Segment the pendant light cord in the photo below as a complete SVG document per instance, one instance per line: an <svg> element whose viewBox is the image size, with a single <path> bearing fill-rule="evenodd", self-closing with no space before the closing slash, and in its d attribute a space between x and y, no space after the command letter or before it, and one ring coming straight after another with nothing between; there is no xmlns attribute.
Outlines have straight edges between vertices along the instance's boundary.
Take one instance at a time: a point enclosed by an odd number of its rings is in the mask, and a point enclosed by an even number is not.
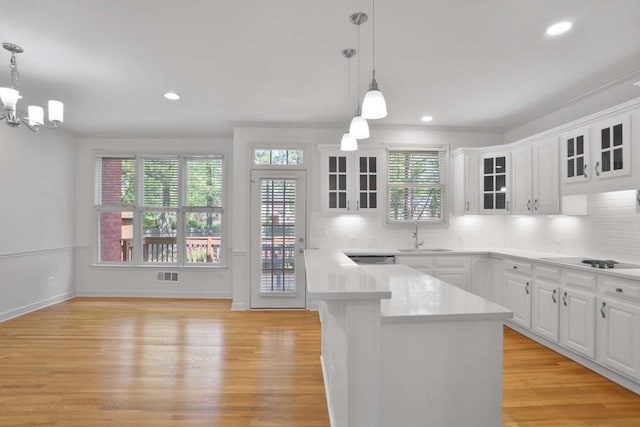
<svg viewBox="0 0 640 427"><path fill-rule="evenodd" d="M360 115L360 101L359 97L360 85L360 57L358 54L357 63L357 91L356 89L357 97L357 109L356 111L357 115ZM360 52L360 24L359 24L355 26L357 27L357 48L356 52Z"/></svg>
<svg viewBox="0 0 640 427"><path fill-rule="evenodd" d="M375 0L372 0L372 45L373 49L372 56L372 69L375 70L375 50L376 52L375 45Z"/></svg>

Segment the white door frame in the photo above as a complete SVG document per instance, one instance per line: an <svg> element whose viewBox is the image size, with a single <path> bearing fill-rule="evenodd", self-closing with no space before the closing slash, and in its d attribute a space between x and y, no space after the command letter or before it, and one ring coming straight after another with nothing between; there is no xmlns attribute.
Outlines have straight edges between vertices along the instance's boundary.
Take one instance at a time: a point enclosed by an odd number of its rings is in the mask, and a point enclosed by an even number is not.
<svg viewBox="0 0 640 427"><path fill-rule="evenodd" d="M306 281L304 265L304 256L301 250L306 247L307 235L306 224L307 220L306 205L306 172L299 170L272 170L256 169L251 171L250 254L250 309L283 309L290 308L297 309L306 308L307 303L306 292ZM294 261L295 293L265 293L260 291L260 283L262 275L262 260L261 219L262 208L261 191L261 183L262 179L278 179L295 180L296 184L295 203L296 210L295 217L295 256Z"/></svg>

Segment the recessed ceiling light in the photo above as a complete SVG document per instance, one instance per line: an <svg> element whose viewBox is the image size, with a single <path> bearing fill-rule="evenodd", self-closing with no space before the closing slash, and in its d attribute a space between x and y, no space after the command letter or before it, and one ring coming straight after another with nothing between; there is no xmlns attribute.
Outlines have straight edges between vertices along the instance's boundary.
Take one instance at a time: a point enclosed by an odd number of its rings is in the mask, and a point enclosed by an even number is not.
<svg viewBox="0 0 640 427"><path fill-rule="evenodd" d="M572 26L572 23L568 21L563 21L554 24L547 28L546 33L547 35L551 36L555 36L560 35L570 30Z"/></svg>
<svg viewBox="0 0 640 427"><path fill-rule="evenodd" d="M633 86L640 87L640 81L638 81L632 84L635 85Z"/></svg>
<svg viewBox="0 0 640 427"><path fill-rule="evenodd" d="M428 115L424 115L426 116L421 117L421 121L425 123L427 123L433 121L433 117Z"/></svg>
<svg viewBox="0 0 640 427"><path fill-rule="evenodd" d="M169 100L179 100L181 96L174 92L166 92L165 94L164 92L164 97Z"/></svg>

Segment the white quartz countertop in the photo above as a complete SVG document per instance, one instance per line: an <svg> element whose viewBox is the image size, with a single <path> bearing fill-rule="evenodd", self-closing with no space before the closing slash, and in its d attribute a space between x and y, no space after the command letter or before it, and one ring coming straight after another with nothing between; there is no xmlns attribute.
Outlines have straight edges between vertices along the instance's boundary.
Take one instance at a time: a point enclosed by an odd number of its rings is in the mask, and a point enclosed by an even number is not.
<svg viewBox="0 0 640 427"><path fill-rule="evenodd" d="M516 258L527 261L531 261L565 268L569 268L631 280L640 280L640 269L597 269L587 265L579 265L563 262L559 259L566 258L591 258L587 256L572 255L520 249L506 248L466 248L441 250L444 248L434 248L435 250L427 248L421 248L418 250L396 249L343 249L342 252L349 255L384 255L407 256L440 256L463 255L482 255L498 257L505 257ZM560 260L553 260L557 258Z"/></svg>
<svg viewBox="0 0 640 427"><path fill-rule="evenodd" d="M381 299L381 313L383 321L448 320L469 319L502 319L512 317L512 311L404 265L395 264L387 265L356 265L340 250L317 250L311 249L305 251L305 259L308 293L309 297L314 297L325 300L338 299Z"/></svg>

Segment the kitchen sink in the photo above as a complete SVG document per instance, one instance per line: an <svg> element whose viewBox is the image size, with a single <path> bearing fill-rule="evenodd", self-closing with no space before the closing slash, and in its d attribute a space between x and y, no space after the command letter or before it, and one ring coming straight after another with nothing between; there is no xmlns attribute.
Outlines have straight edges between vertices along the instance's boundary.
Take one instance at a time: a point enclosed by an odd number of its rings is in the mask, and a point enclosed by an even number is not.
<svg viewBox="0 0 640 427"><path fill-rule="evenodd" d="M411 248L409 249L398 249L398 251L403 252L442 252L451 251L451 249L437 248L422 248L414 249L416 248Z"/></svg>

